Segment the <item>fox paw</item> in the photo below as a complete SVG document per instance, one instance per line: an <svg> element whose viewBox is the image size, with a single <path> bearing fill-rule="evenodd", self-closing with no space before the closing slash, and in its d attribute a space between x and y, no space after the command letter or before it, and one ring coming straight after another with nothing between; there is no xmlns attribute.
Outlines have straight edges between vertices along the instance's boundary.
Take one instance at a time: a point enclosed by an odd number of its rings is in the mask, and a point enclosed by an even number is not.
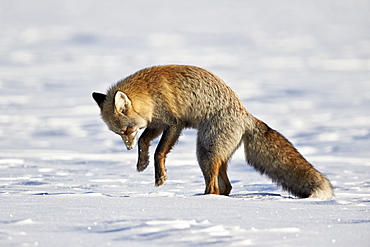
<svg viewBox="0 0 370 247"><path fill-rule="evenodd" d="M155 186L158 187L164 184L167 179L167 177L168 176L164 175L158 178L156 176L155 182Z"/></svg>
<svg viewBox="0 0 370 247"><path fill-rule="evenodd" d="M148 166L149 165L149 161L147 161L143 163L139 162L137 164L137 171L140 172L144 171Z"/></svg>

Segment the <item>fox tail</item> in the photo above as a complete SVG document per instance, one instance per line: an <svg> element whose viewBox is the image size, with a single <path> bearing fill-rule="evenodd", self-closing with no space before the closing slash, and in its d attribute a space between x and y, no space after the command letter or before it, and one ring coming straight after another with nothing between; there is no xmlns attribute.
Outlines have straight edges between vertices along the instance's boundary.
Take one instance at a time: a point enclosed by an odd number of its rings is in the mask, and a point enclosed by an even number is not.
<svg viewBox="0 0 370 247"><path fill-rule="evenodd" d="M333 187L327 178L313 167L294 147L289 141L276 131L272 129L263 122L249 115L253 120L249 119L249 126L254 126L247 129L243 137L246 158L248 163L262 174L265 174L284 189L293 195L300 198L315 197L324 200L331 200L334 196Z"/></svg>

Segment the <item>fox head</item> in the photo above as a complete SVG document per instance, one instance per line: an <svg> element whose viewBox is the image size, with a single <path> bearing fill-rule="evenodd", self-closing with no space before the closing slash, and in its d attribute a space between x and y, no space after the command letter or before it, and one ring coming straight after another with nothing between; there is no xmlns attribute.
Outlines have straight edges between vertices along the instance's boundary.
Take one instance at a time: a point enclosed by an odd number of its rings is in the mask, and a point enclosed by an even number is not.
<svg viewBox="0 0 370 247"><path fill-rule="evenodd" d="M119 135L122 139L128 150L133 149L137 141L137 136L139 129L145 128L148 122L135 111L131 101L125 93L121 91L117 91L112 98L107 95L99 93L94 92L92 95L94 99L100 108L103 121L105 122L110 130Z"/></svg>

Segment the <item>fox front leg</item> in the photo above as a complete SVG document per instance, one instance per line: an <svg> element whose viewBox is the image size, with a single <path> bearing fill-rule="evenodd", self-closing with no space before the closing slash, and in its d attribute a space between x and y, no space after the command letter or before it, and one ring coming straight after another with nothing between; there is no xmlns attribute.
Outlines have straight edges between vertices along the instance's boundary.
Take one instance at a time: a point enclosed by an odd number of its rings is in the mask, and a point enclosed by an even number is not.
<svg viewBox="0 0 370 247"><path fill-rule="evenodd" d="M137 171L141 172L145 170L149 164L149 148L151 141L157 137L162 133L162 129L152 128L146 128L140 137L138 143L138 154Z"/></svg>
<svg viewBox="0 0 370 247"><path fill-rule="evenodd" d="M173 126L168 126L164 131L160 141L156 149L155 154L155 184L157 187L163 185L167 179L165 164L166 155L168 154L177 141L180 135L183 128L183 126L181 125L177 125Z"/></svg>

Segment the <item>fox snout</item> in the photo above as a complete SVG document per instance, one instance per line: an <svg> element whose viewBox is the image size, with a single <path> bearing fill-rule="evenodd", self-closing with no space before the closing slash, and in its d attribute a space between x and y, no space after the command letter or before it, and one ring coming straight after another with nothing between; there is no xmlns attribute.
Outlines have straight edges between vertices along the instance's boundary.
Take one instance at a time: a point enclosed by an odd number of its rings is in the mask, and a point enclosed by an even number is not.
<svg viewBox="0 0 370 247"><path fill-rule="evenodd" d="M126 131L124 135L121 135L122 140L124 143L127 149L128 150L132 150L136 144L137 140L137 136L138 132L137 130L133 131Z"/></svg>

